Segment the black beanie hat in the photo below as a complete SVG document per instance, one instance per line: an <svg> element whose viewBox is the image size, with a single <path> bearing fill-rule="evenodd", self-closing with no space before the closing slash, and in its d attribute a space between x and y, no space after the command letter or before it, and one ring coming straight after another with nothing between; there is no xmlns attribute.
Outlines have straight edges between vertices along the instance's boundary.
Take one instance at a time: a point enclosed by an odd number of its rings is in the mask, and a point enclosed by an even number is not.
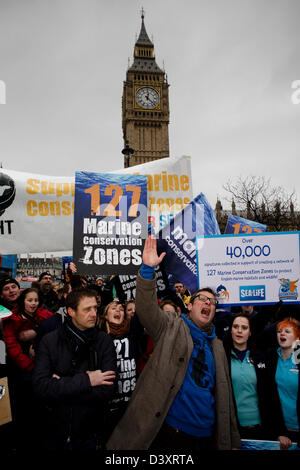
<svg viewBox="0 0 300 470"><path fill-rule="evenodd" d="M16 279L10 278L5 278L0 281L0 294L2 294L2 291L5 286L5 285L10 284L12 283L17 285L19 289L20 287L19 283Z"/></svg>
<svg viewBox="0 0 300 470"><path fill-rule="evenodd" d="M41 281L43 277L47 275L47 276L51 276L52 278L52 274L48 271L41 273L39 277L39 281Z"/></svg>

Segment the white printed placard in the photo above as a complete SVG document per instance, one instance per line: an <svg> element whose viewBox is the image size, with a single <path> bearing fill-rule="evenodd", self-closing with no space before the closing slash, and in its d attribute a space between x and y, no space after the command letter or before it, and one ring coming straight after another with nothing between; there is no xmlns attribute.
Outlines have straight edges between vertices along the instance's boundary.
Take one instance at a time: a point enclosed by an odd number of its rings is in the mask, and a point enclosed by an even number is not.
<svg viewBox="0 0 300 470"><path fill-rule="evenodd" d="M198 284L199 288L210 287L217 292L219 303L225 305L258 304L274 304L280 301L294 303L300 303L298 288L300 276L299 240L300 232L267 232L267 233L228 235L215 235L203 237L197 237L197 250Z"/></svg>

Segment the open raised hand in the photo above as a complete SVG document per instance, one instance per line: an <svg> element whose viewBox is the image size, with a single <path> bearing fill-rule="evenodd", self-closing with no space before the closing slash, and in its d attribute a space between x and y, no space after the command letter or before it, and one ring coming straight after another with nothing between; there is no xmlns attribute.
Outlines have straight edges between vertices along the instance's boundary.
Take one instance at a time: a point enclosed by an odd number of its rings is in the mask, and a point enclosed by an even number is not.
<svg viewBox="0 0 300 470"><path fill-rule="evenodd" d="M142 259L143 259L143 263L149 266L155 267L161 263L166 253L164 252L159 256L158 257L157 250L157 241L154 235L149 235L145 242Z"/></svg>

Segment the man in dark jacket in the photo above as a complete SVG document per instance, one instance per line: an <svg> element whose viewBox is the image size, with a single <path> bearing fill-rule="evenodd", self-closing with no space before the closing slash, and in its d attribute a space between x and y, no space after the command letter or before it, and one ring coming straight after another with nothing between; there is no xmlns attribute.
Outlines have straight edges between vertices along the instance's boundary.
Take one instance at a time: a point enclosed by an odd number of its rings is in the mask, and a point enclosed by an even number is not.
<svg viewBox="0 0 300 470"><path fill-rule="evenodd" d="M58 297L56 293L52 288L52 276L50 272L43 272L39 277L39 282L38 280L41 303L44 307L46 309L54 313L59 309L60 303Z"/></svg>
<svg viewBox="0 0 300 470"><path fill-rule="evenodd" d="M101 429L101 421L106 402L113 397L116 368L116 355L114 345L110 336L95 327L96 321L97 304L95 292L88 289L75 289L66 298L67 317L63 324L58 328L43 337L37 350L33 378L34 389L42 404L46 405L48 413L41 421L44 450L53 451L82 451L97 450L97 438Z"/></svg>

